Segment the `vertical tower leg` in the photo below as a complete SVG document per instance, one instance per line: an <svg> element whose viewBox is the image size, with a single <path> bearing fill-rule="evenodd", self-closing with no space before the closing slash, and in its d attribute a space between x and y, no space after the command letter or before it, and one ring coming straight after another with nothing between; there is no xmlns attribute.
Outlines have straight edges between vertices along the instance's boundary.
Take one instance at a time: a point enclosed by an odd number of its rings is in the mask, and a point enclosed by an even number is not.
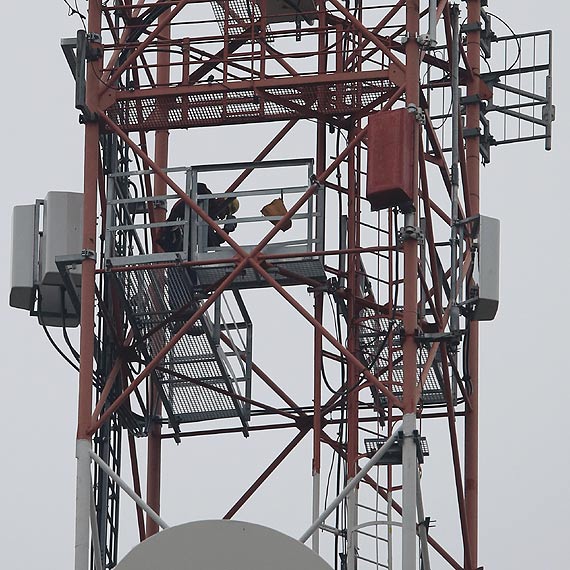
<svg viewBox="0 0 570 570"><path fill-rule="evenodd" d="M402 476L403 493L402 565L402 570L414 570L416 566L416 507L417 463L414 435L416 424L416 398L415 394L417 371L416 355L417 349L415 337L418 325L417 304L417 288L418 246L416 236L403 241L404 263L404 300L403 323L404 328L403 355L403 415ZM406 30L409 38L406 44L406 103L409 111L413 112L419 108L419 78L420 52L417 40L419 33L419 0L409 0L406 4ZM405 216L405 226L418 227L418 185L419 135L416 123L412 156L411 173L413 200L411 209Z"/></svg>
<svg viewBox="0 0 570 570"><path fill-rule="evenodd" d="M90 536L91 483L90 454L90 441L87 439L78 439L76 443L77 474L76 483L76 513L75 536L75 570L89 570Z"/></svg>
<svg viewBox="0 0 570 570"><path fill-rule="evenodd" d="M358 487L355 487L350 493L347 498L347 566L348 570L357 570L358 539L358 532L356 528L358 524Z"/></svg>
<svg viewBox="0 0 570 570"><path fill-rule="evenodd" d="M90 540L91 477L90 468L90 457L91 437L90 428L92 409L92 392L94 345L93 341L95 285L95 255L97 239L97 194L99 159L99 124L95 121L85 124L84 171L84 192L82 248L84 252L93 252L93 255L85 255L82 267L80 353L80 363L76 454L77 462L75 548L75 570L89 570ZM89 110L99 108L97 91L101 69L101 58L87 66L86 89L86 104ZM99 36L101 30L101 2L94 0L89 1L88 31Z"/></svg>
<svg viewBox="0 0 570 570"><path fill-rule="evenodd" d="M347 365L347 384L348 388L347 407L347 485L355 476L358 468L359 420L359 393L356 388L359 378L354 362ZM348 272L347 279L348 287L352 292L348 304L348 348L353 355L357 353L357 322L358 311L356 303L359 287L360 256L351 252L348 256ZM353 148L348 156L348 248L354 251L359 241L358 229L359 223L359 202L357 192L356 175L355 152ZM358 523L356 502L357 487L347 496L347 564L348 570L356 570L356 533L354 529ZM352 128L349 132L349 142L353 138L354 132Z"/></svg>
<svg viewBox="0 0 570 570"><path fill-rule="evenodd" d="M402 533L402 570L414 570L416 567L416 547L417 473L417 464L416 445L414 439L414 434L416 427L416 418L415 413L406 413L403 418L402 470L402 507L403 511L402 520L403 524Z"/></svg>
<svg viewBox="0 0 570 570"><path fill-rule="evenodd" d="M313 488L312 519L314 522L320 514L320 503L321 439L321 375L322 353L322 336L319 330L315 329L314 336L314 405L313 428L313 462L312 466ZM323 312L323 293L317 292L315 295L315 319L322 324ZM312 548L315 552L319 553L319 531L317 530L312 536Z"/></svg>
<svg viewBox="0 0 570 570"><path fill-rule="evenodd" d="M470 329L468 362L470 378L472 385L472 392L470 396L470 409L466 410L465 425L465 497L469 542L471 549L471 567L465 561L465 567L469 570L475 570L477 566L478 533L478 363L479 326L477 322L470 322ZM480 157L479 148L479 136L467 138L466 143L466 155L470 213L476 216L479 212ZM467 34L467 58L473 74L473 78L468 86L468 96L479 95L480 87L479 83L480 63L480 32L476 25ZM478 130L480 122L480 110L479 103L467 105L467 129ZM481 0L468 0L468 10L467 19L469 24L479 24L481 16Z"/></svg>
<svg viewBox="0 0 570 570"><path fill-rule="evenodd" d="M155 512L160 513L162 441L161 436L161 403L157 387L152 383L150 393L149 409L152 416L148 439L147 474L147 503ZM168 167L168 144L169 134L168 130L161 130L156 132L155 141L155 161L159 167L164 168ZM157 56L157 80L159 85L168 85L170 77L170 52L166 49L162 49ZM157 175L154 181L154 195L158 197L164 196L167 191L166 182ZM158 532L158 525L151 517L147 516L146 528L148 537ZM166 216L165 206L154 209L155 222L165 221ZM166 40L170 37L170 26L166 25L161 33ZM159 26L164 20L169 18L169 8L159 18Z"/></svg>
<svg viewBox="0 0 570 570"><path fill-rule="evenodd" d="M314 404L313 435L313 462L312 466L313 490L312 521L316 520L320 514L321 472L321 432L322 428L321 413L321 375L323 341L321 332L315 328L314 335ZM322 30L318 39L321 56L319 58L318 67L320 73L325 73L327 64L326 51L327 40L326 35L326 8L323 0L319 0L317 4L318 10L319 25ZM318 176L325 170L326 160L326 125L325 121L319 121L317 128L316 153L316 171ZM323 292L315 292L315 319L322 325L324 296ZM312 536L312 549L318 554L320 549L318 529ZM324 204L319 204L318 209L324 213ZM319 194L316 200L323 200L323 195Z"/></svg>

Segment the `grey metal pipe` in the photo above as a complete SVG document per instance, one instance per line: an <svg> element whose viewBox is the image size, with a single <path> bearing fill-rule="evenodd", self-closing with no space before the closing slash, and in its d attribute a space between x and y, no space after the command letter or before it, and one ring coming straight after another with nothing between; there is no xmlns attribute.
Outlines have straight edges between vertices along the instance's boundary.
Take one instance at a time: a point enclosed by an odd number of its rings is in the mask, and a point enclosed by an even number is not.
<svg viewBox="0 0 570 570"><path fill-rule="evenodd" d="M420 539L420 546L423 564L423 570L431 570L429 554L428 537L427 529L425 525L425 516L421 488L420 478L418 473L417 482L417 500L418 528L418 532Z"/></svg>
<svg viewBox="0 0 570 570"><path fill-rule="evenodd" d="M552 102L552 75L553 71L552 66L552 30L548 31L549 43L549 67L548 74L546 78L546 92L547 104L545 108L543 108L543 114L546 110L546 127L545 150L550 151L552 147L552 122L555 118L555 108Z"/></svg>
<svg viewBox="0 0 570 570"><path fill-rule="evenodd" d="M338 506L356 487L360 482L388 450L398 435L401 427L401 423L394 429L392 434L376 452L366 463L358 473L350 481L340 493L323 512L301 536L298 540L303 543L307 541L326 519Z"/></svg>
<svg viewBox="0 0 570 570"><path fill-rule="evenodd" d="M437 24L437 0L429 0L429 24L428 37L430 46L435 46L437 43L437 36L436 32Z"/></svg>
<svg viewBox="0 0 570 570"><path fill-rule="evenodd" d="M313 473L313 509L312 511L313 517L317 517L319 512L320 504L320 472L315 472L317 473ZM320 543L319 538L319 533L313 533L312 546L313 551L319 554Z"/></svg>

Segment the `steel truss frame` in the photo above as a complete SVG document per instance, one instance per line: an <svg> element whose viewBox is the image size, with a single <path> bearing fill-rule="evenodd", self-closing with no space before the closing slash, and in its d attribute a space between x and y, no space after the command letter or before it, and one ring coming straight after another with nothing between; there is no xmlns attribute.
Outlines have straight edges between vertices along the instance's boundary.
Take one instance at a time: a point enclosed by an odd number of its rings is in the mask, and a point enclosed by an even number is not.
<svg viewBox="0 0 570 570"><path fill-rule="evenodd" d="M459 42L453 27L457 10L447 1L394 0L388 7L360 1L350 10L339 0L316 0L315 25L274 24L231 16L239 29L229 27L230 3L224 3L224 21L204 20L205 0L90 2L85 50L67 58L76 69L77 101L85 127L83 250L97 251L99 211L105 213L106 175L100 144L104 137L123 150L116 163L128 156L137 160L145 172L142 190L158 200L148 206L150 223L165 221L166 212L159 199L173 192L233 249L226 262L234 267L207 295L198 309L136 374L128 366L138 352L135 335L122 316L117 323L103 297L122 315L117 294L110 286L104 297L96 287L98 274L140 270L146 266L108 267L102 258L88 257L83 262L81 297L81 328L76 549L75 570L89 568L90 450L93 435L122 410L140 405L147 422L146 502L153 511L160 514L161 440L242 432L242 426L188 426L182 431L168 431L162 422L160 392L154 378L165 356L247 266L252 269L313 327L313 385L310 403L298 402L287 392L287 385L254 362L251 370L276 400L264 401L238 396L253 409L248 433L292 428L294 436L224 516L231 519L308 434L312 434L313 520L322 510L320 485L324 449L329 449L345 466L340 488L357 476L363 458L362 433L375 423L388 438L400 419L403 469L387 465L381 477L369 473L362 479L402 520L402 569L417 567L416 536L422 537L454 569L477 570L478 482L478 324L461 316L462 327L451 331L450 321L459 304L461 287L468 287L473 244L468 230L453 260L440 241L449 239L457 222L475 218L479 211L479 137L458 138L456 180L429 105L428 90L450 89L454 39L460 47L456 73L464 96L465 129L479 132L481 99L488 92L479 84L481 0L467 0L465 42ZM252 160L262 161L289 135L298 121L316 120L316 177L304 194L251 251L247 251L194 202L168 173L169 130L257 122L286 121L282 128ZM332 279L325 285L297 275L314 293L314 311L307 310L294 294L276 280L265 248L319 187L340 200L339 218L345 219L343 238L333 247L311 254L321 258ZM417 117L413 149L413 208L402 214L393 209L370 226L363 196L368 115L404 106ZM428 531L429 522L422 513L418 520L417 419L447 418L463 553L459 561ZM97 402L92 397L95 309L112 334L116 358L110 365ZM358 502L355 492L347 497L348 520L336 535L346 534L345 554L349 570L357 567ZM423 406L422 390L436 367L442 394L438 412ZM347 341L343 344L324 314L327 295L345 318ZM430 18L436 22L447 49L433 53L423 31ZM333 364L340 367L342 383L327 399L323 393L324 374ZM143 495L134 438L128 434L134 491ZM346 145L327 163L330 128L346 137ZM146 519L137 505L140 539L159 531L155 519ZM359 338L374 329L377 352L366 353ZM445 80L424 85L425 68L437 70ZM298 52L280 52L277 45L298 38ZM251 173L245 170L226 190L234 193ZM455 419L463 416L465 428L462 449ZM343 425L342 441L335 440L329 430ZM462 360L457 357L460 340L467 337ZM419 347L425 346L427 357L418 365ZM198 20L208 32L194 34ZM453 210L453 187L461 188ZM182 265L208 265L208 261L189 261ZM312 546L319 550L319 533L315 533ZM374 324L383 320L391 323L383 330ZM364 238L372 226L376 239ZM260 15L269 0L259 0ZM402 505L392 498L402 490ZM422 563L428 568L427 554L422 550ZM370 257L382 270L371 270ZM346 183L337 175L346 172Z"/></svg>

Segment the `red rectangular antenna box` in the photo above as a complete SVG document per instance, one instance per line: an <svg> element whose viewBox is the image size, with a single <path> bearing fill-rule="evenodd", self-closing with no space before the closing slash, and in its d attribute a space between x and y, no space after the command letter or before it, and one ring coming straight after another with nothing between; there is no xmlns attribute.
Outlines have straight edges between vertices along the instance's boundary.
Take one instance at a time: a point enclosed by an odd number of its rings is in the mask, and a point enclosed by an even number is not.
<svg viewBox="0 0 570 570"><path fill-rule="evenodd" d="M368 156L366 196L370 203L372 210L380 210L388 207L405 205L413 199L413 172L415 120L415 116L406 109L402 109L383 111L370 115L368 125Z"/></svg>

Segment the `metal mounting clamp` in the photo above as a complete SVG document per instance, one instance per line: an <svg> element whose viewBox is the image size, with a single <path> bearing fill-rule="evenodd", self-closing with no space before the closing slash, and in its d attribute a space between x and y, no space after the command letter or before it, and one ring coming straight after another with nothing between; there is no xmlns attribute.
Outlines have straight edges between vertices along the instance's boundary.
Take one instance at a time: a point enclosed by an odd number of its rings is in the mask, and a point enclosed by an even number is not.
<svg viewBox="0 0 570 570"><path fill-rule="evenodd" d="M398 238L400 243L409 240L417 240L420 245L424 244L425 238L424 233L420 227L409 225L407 225L399 229L398 234Z"/></svg>
<svg viewBox="0 0 570 570"><path fill-rule="evenodd" d="M417 36L416 40L418 44L422 49L427 50L434 48L437 44L436 40L428 34L422 34Z"/></svg>
<svg viewBox="0 0 570 570"><path fill-rule="evenodd" d="M483 28L481 22L470 22L472 23L467 23L462 25L460 29L461 33L466 33L470 32L479 31Z"/></svg>
<svg viewBox="0 0 570 570"><path fill-rule="evenodd" d="M97 43L101 43L102 41L102 36L97 33L89 32L86 34L86 38L91 42Z"/></svg>
<svg viewBox="0 0 570 570"><path fill-rule="evenodd" d="M422 125L425 125L426 121L426 118L424 110L420 107L419 107L414 104L410 104L406 107L409 113L413 113L417 122Z"/></svg>
<svg viewBox="0 0 570 570"><path fill-rule="evenodd" d="M97 114L90 111L86 108L85 109L79 117L79 123L82 124L86 124L98 122L98 118Z"/></svg>
<svg viewBox="0 0 570 570"><path fill-rule="evenodd" d="M167 201L164 199L155 199L157 200L153 200L152 203L153 207L156 208L167 209Z"/></svg>
<svg viewBox="0 0 570 570"><path fill-rule="evenodd" d="M86 45L85 58L89 62L98 60L103 56L103 52L100 46L95 47L91 44L102 44L102 39L101 35L94 33L88 33L84 36L87 41Z"/></svg>

